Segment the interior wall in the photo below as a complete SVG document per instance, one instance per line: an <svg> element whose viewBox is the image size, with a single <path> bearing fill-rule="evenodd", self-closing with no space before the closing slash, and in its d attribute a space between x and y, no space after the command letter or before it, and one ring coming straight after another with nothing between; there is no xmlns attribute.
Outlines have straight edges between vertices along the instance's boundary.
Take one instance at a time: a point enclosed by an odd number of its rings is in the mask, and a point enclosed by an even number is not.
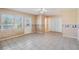
<svg viewBox="0 0 79 59"><path fill-rule="evenodd" d="M40 15L38 16L37 17L36 26L37 24L36 28L37 26L37 32L41 32L41 28L42 24L41 26L42 22L42 16Z"/></svg>
<svg viewBox="0 0 79 59"><path fill-rule="evenodd" d="M37 32L41 33L44 32L45 32L45 16L41 15L38 15L37 17L36 24Z"/></svg>
<svg viewBox="0 0 79 59"><path fill-rule="evenodd" d="M62 19L63 23L62 21L63 25L75 25L77 21L76 16L77 16L76 13L76 9L67 9L63 10L61 14ZM63 36L73 38L77 38L77 30L74 28L69 27L69 28L63 26Z"/></svg>
<svg viewBox="0 0 79 59"><path fill-rule="evenodd" d="M33 32L37 32L36 24L37 16L32 16L32 30Z"/></svg>
<svg viewBox="0 0 79 59"><path fill-rule="evenodd" d="M48 17L45 17L45 32L48 32Z"/></svg>
<svg viewBox="0 0 79 59"><path fill-rule="evenodd" d="M78 24L77 31L77 38L79 41L79 9L77 9L77 26Z"/></svg>

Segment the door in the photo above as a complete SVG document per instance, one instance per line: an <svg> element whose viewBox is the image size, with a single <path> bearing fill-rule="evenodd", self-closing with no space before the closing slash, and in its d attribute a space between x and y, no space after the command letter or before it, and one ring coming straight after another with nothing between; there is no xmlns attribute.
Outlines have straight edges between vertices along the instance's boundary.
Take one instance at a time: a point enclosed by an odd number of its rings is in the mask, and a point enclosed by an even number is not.
<svg viewBox="0 0 79 59"><path fill-rule="evenodd" d="M32 17L29 16L25 18L24 23L24 32L25 34L32 33Z"/></svg>
<svg viewBox="0 0 79 59"><path fill-rule="evenodd" d="M48 31L52 31L52 18L50 16L48 19Z"/></svg>
<svg viewBox="0 0 79 59"><path fill-rule="evenodd" d="M62 19L58 17L54 18L51 22L52 22L52 31L61 32L62 32Z"/></svg>

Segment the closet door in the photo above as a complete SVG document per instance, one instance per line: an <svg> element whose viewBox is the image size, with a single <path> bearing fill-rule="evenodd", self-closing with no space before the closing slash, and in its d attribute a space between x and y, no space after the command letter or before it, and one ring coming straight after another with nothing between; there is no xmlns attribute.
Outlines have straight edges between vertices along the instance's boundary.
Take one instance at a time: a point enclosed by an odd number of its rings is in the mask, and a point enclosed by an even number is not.
<svg viewBox="0 0 79 59"><path fill-rule="evenodd" d="M50 18L46 19L48 20L48 31L52 31L52 19Z"/></svg>
<svg viewBox="0 0 79 59"><path fill-rule="evenodd" d="M55 17L57 18L53 18L51 22L52 22L52 31L58 32L62 32L62 19L59 17Z"/></svg>
<svg viewBox="0 0 79 59"><path fill-rule="evenodd" d="M24 23L24 32L25 34L32 33L32 17L31 16L27 16L26 18L25 16Z"/></svg>

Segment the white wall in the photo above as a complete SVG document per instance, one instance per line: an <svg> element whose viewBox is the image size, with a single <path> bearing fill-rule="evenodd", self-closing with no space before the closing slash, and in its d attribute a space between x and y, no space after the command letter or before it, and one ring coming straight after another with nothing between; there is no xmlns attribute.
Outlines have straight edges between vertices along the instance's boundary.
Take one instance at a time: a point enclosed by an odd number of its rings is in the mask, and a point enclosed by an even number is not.
<svg viewBox="0 0 79 59"><path fill-rule="evenodd" d="M63 23L62 21L63 25L69 24L73 25L77 24L76 21L77 23L77 19L76 15L77 17L76 13L76 9L67 9L63 11L61 16L63 21ZM64 37L77 38L77 31L76 33L77 30L73 28L69 27L70 28L63 27L63 35Z"/></svg>

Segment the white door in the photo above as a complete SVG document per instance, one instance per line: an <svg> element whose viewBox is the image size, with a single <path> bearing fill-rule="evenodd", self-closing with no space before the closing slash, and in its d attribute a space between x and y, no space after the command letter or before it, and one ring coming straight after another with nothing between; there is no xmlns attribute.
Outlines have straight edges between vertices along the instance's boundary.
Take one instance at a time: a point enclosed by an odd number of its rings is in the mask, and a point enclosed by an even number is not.
<svg viewBox="0 0 79 59"><path fill-rule="evenodd" d="M24 21L24 32L25 34L32 33L32 18L30 17L26 17Z"/></svg>
<svg viewBox="0 0 79 59"><path fill-rule="evenodd" d="M62 19L58 17L54 18L51 22L52 22L52 31L61 32L62 32Z"/></svg>
<svg viewBox="0 0 79 59"><path fill-rule="evenodd" d="M48 19L48 31L52 31L52 19Z"/></svg>

